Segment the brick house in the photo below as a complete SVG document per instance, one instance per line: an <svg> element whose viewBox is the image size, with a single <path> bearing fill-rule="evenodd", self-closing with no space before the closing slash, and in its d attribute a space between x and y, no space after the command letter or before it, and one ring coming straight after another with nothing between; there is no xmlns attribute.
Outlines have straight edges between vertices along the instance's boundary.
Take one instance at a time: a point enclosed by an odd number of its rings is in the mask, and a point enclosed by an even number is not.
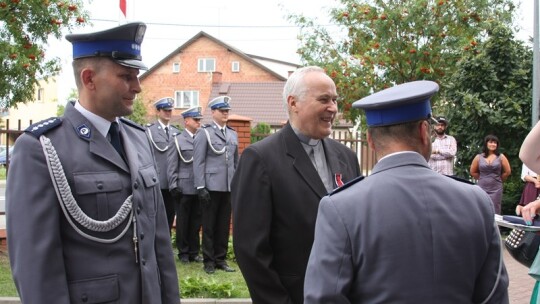
<svg viewBox="0 0 540 304"><path fill-rule="evenodd" d="M243 117L251 119L253 125L264 122L277 126L286 120L286 116L281 95L288 74L301 66L295 64L247 54L201 31L156 64L140 77L141 86L143 90L141 94L151 121L155 112L153 102L163 97L169 96L175 98L175 108L173 114L172 123L177 124L181 121L180 113L185 109L195 106L201 106L205 115L203 122L209 122L209 111L206 106L210 100L220 95L230 96L232 109L231 118L237 115Z"/></svg>

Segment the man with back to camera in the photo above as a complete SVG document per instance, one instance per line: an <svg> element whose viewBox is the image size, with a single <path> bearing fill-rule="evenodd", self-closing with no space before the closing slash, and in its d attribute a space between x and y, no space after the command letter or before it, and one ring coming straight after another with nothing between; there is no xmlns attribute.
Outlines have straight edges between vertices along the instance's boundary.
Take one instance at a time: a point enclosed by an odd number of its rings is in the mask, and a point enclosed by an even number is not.
<svg viewBox="0 0 540 304"><path fill-rule="evenodd" d="M202 245L204 269L206 273L213 274L216 268L228 272L236 271L227 264L226 259L228 247L231 213L231 181L238 162L238 136L235 130L227 126L230 109L230 96L219 96L210 101L208 106L211 110L213 122L202 126L195 135L193 164L194 182L203 212L202 217L203 234Z"/></svg>
<svg viewBox="0 0 540 304"><path fill-rule="evenodd" d="M434 129L435 133L435 137L432 146L432 150L429 161L429 164L432 169L437 172L446 175L453 175L454 159L457 152L457 144L455 138L445 133L448 125L448 122L444 116L440 116L435 118L437 122Z"/></svg>
<svg viewBox="0 0 540 304"><path fill-rule="evenodd" d="M430 81L414 81L384 90L353 103L353 107L365 109L368 128L367 139L378 160L370 175L335 191L321 200L315 230L315 238L306 274L304 303L508 303L508 277L503 261L499 231L494 222L494 210L490 199L483 190L465 181L460 181L437 173L430 169L427 162L431 153L431 115L430 98L438 89L438 84Z"/></svg>
<svg viewBox="0 0 540 304"><path fill-rule="evenodd" d="M193 159L194 141L194 135L201 125L202 114L201 113L201 107L194 107L181 112L184 119L184 130L173 138L171 147L169 151L168 158L169 166L168 170L169 188L176 202L176 244L178 251L178 257L181 263L198 262L204 261L199 254L200 248L201 208L197 194L197 190L194 186Z"/></svg>
<svg viewBox="0 0 540 304"><path fill-rule="evenodd" d="M318 203L327 193L360 175L357 157L352 150L328 137L332 131L332 125L337 113L337 95L335 83L320 67L311 66L298 69L289 78L284 87L283 98L290 121L280 131L250 146L243 151L232 185L233 217L233 243L237 260L250 292L254 304L302 303L304 277L312 241Z"/></svg>
<svg viewBox="0 0 540 304"><path fill-rule="evenodd" d="M169 228L169 232L172 228L175 215L175 200L169 190L169 186L167 172L169 166L168 159L168 150L171 149L172 139L179 131L178 129L170 124L171 117L174 103L174 99L170 97L166 97L160 99L154 103L157 113L158 119L153 123L147 124L147 134L154 148L155 159L158 167L159 180L167 217L167 221Z"/></svg>
<svg viewBox="0 0 540 304"><path fill-rule="evenodd" d="M73 44L73 67L79 98L77 102L68 104L63 117L49 119L32 125L18 138L7 179L6 198L7 229L9 242L8 250L14 279L22 303L111 303L132 304L179 303L178 281L153 152L143 127L120 117L132 114L134 100L141 91L138 76L140 69L147 69L141 60L140 48L146 28L144 23L130 23L107 30L86 34L70 34L65 38Z"/></svg>

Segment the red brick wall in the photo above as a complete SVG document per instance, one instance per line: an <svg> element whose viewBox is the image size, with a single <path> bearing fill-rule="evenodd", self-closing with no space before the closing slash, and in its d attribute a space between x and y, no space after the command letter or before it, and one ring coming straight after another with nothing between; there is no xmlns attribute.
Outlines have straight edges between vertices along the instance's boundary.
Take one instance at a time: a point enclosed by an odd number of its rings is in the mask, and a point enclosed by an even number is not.
<svg viewBox="0 0 540 304"><path fill-rule="evenodd" d="M236 131L238 135L239 147L239 155L241 155L244 149L250 145L251 129L251 123L252 119L251 118L238 115L231 115L228 121L228 126L232 128Z"/></svg>
<svg viewBox="0 0 540 304"><path fill-rule="evenodd" d="M155 113L153 102L163 97L174 97L175 91L182 90L192 90L199 91L199 95L200 105L205 109L211 93L213 77L212 73L202 73L197 71L198 58L215 58L216 62L216 72L221 72L221 82L258 82L281 81L277 77L226 48L222 45L202 35L201 37L170 58L152 71L141 80L142 93L141 93L143 100L147 106L147 112L149 117L154 117ZM240 72L232 72L232 61L240 61ZM173 63L180 63L180 73L173 73ZM175 109L172 116L179 116L184 109Z"/></svg>

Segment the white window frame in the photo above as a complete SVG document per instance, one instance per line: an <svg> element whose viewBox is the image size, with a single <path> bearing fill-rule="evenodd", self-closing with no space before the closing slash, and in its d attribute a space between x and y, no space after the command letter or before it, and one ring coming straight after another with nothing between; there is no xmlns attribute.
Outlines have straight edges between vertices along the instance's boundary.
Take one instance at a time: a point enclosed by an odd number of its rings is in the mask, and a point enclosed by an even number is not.
<svg viewBox="0 0 540 304"><path fill-rule="evenodd" d="M175 91L175 102L174 107L177 108L189 108L199 106L199 103L200 95L199 91L193 90L178 90L180 91ZM188 99L187 101L185 100Z"/></svg>
<svg viewBox="0 0 540 304"><path fill-rule="evenodd" d="M231 64L231 71L234 72L240 72L240 62L238 61L232 61Z"/></svg>
<svg viewBox="0 0 540 304"><path fill-rule="evenodd" d="M172 72L175 73L180 73L180 63L178 62L174 62L172 68Z"/></svg>
<svg viewBox="0 0 540 304"><path fill-rule="evenodd" d="M215 58L199 58L198 61L198 72L215 72L216 70L216 62Z"/></svg>

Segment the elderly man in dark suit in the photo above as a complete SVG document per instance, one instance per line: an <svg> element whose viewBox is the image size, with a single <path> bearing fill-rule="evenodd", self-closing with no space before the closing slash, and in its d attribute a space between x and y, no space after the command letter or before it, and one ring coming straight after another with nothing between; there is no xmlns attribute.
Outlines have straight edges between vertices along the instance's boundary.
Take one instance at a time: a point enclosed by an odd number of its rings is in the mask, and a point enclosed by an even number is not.
<svg viewBox="0 0 540 304"><path fill-rule="evenodd" d="M6 198L7 229L9 242L9 255L14 279L22 303L66 303L179 304L178 281L153 152L143 127L120 117L132 114L134 98L141 90L138 78L139 70L146 68L141 61L140 48L146 27L143 23L130 23L97 33L67 35L66 39L73 43L73 64L79 96L78 102L68 104L63 117L49 119L31 126L18 138L7 179Z"/></svg>
<svg viewBox="0 0 540 304"><path fill-rule="evenodd" d="M254 303L302 303L304 276L313 239L314 228L319 200L335 188L360 175L357 157L350 149L328 137L331 133L332 125L337 113L337 94L335 84L320 67L306 67L293 72L285 86L283 96L288 109L289 121L282 130L247 148L243 153L232 183L233 227L234 247L238 263L246 281Z"/></svg>
<svg viewBox="0 0 540 304"><path fill-rule="evenodd" d="M378 160L370 176L347 185L321 200L315 230L315 238L306 274L305 289L305 303L508 303L508 277L503 263L500 237L494 221L494 211L490 198L479 187L436 173L427 164L431 154L431 115L430 98L438 89L438 85L430 81L417 81L392 87L355 102L352 106L365 109L368 127L368 143L375 150Z"/></svg>

